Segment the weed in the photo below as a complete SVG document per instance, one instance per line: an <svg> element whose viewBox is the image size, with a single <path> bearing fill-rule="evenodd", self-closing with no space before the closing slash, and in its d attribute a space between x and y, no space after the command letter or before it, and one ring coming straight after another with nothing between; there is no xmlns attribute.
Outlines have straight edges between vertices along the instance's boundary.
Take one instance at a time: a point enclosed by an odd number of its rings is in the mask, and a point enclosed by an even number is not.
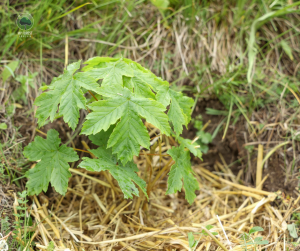
<svg viewBox="0 0 300 251"><path fill-rule="evenodd" d="M201 115L200 115L193 119L192 118L192 122L194 126L194 128L198 130L196 134L198 138L197 143L200 147L200 148L203 153L207 153L209 149L209 148L208 144L212 142L213 138L211 134L209 132L205 132L204 130L205 128L203 124Z"/></svg>
<svg viewBox="0 0 300 251"><path fill-rule="evenodd" d="M55 246L53 241L50 241L47 247L47 251L54 251L55 250Z"/></svg>
<svg viewBox="0 0 300 251"><path fill-rule="evenodd" d="M249 230L249 233L245 233L240 237L241 241L241 246L245 248L243 249L246 251L248 245L254 246L255 251L257 250L257 245L264 245L268 244L268 240L262 240L262 237L255 237L253 240L252 235L255 233L260 231L264 231L264 229L260 227L254 227ZM204 227L208 230L207 231L205 231L203 229L201 233L195 233L189 232L188 235L189 246L191 251L195 250L203 235L204 236L208 236L207 232L208 231L209 231L212 236L216 236L219 234L216 232L211 232L210 230L214 228L214 226L210 225ZM195 240L194 235L195 234L200 235L200 236L197 241Z"/></svg>
<svg viewBox="0 0 300 251"><path fill-rule="evenodd" d="M0 163L0 183L5 185L7 182L9 176L5 174L5 171L4 164Z"/></svg>
<svg viewBox="0 0 300 251"><path fill-rule="evenodd" d="M28 200L27 199L27 191L25 190L23 191L18 193L18 197L17 202L18 200L18 206L16 206L17 212L13 215L19 220L15 221L14 227L14 231L13 232L15 237L17 237L20 239L14 239L13 242L15 242L15 245L20 245L24 249L27 244L30 240L34 232L29 228L33 226L32 218L29 215L27 204Z"/></svg>
<svg viewBox="0 0 300 251"><path fill-rule="evenodd" d="M1 226L1 232L4 236L7 235L10 229L9 230L10 226L9 219L7 215L6 217L5 217L1 219L1 224L0 222Z"/></svg>
<svg viewBox="0 0 300 251"><path fill-rule="evenodd" d="M27 93L28 95L28 89L30 85L33 89L35 87L34 84L34 78L39 74L36 72L32 74L30 72L29 76L21 75L16 76L16 80L20 83L20 86L16 88L12 94L13 98L17 101L21 100L25 103L23 104L27 104L28 100L26 96Z"/></svg>
<svg viewBox="0 0 300 251"><path fill-rule="evenodd" d="M262 241L263 237L255 237L253 240L252 235L255 233L260 231L264 231L264 229L260 227L257 226L252 228L249 231L249 233L245 233L240 237L241 241L241 245L243 246L245 251L247 250L247 246L252 245L250 246L254 246L255 251L257 250L257 245L265 245L269 243L267 240L263 240Z"/></svg>
<svg viewBox="0 0 300 251"><path fill-rule="evenodd" d="M201 233L197 233L197 232L195 233L189 232L188 235L189 246L191 251L194 251L199 243L203 235L204 236L209 236L207 232L204 230L202 230ZM208 231L214 236L218 235L218 233L216 232L209 231L215 227L211 225L208 225L205 227L207 231ZM199 235L200 235L198 239L199 240L195 240L194 234Z"/></svg>

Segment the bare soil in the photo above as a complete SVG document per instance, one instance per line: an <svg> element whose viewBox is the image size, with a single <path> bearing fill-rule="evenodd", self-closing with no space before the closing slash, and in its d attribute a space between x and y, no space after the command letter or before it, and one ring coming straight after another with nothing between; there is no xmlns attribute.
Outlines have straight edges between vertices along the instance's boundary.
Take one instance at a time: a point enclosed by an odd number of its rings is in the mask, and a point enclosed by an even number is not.
<svg viewBox="0 0 300 251"><path fill-rule="evenodd" d="M247 157L247 151L245 147L246 137L249 144L252 140L246 128L246 121L241 117L239 121L233 126L229 126L226 136L222 141L224 130L222 126L214 139L209 145L209 151L205 154L203 154L202 161L196 158L193 159L195 164L204 163L209 164L205 167L211 171L217 171L214 167L217 161L223 164L221 157L222 156L226 163L234 174L237 175L240 170L244 168L244 175L241 177L244 183L248 185L255 186L257 155L257 144L254 148L254 152L250 158L251 169L249 166L249 161ZM277 153L274 153L263 170L263 177L269 174L269 178L265 182L263 188L264 190L272 192L282 191L286 194L292 195L298 187L299 180L297 179L296 175L290 175L287 177L287 172L284 167L284 158ZM204 130L212 134L214 131L224 118L224 116L210 115L206 113L206 108L212 108L218 110L224 110L224 105L217 99L210 99L208 100L202 100L198 102L192 115L194 118L201 114L203 121L203 125L210 121L208 127ZM191 123L188 129L184 129L183 136L190 139L195 139L197 131ZM277 140L275 134L273 140ZM293 158L293 156L287 156L287 158Z"/></svg>

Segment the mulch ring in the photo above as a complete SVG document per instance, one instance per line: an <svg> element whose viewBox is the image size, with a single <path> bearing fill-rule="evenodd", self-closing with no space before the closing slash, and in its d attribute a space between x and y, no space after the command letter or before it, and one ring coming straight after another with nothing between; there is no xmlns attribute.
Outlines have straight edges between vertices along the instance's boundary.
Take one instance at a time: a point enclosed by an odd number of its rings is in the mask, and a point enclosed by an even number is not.
<svg viewBox="0 0 300 251"><path fill-rule="evenodd" d="M71 169L72 175L66 195L62 196L53 191L33 197L31 202L28 206L28 212L34 220L33 233L31 240L39 250L47 250L48 245L54 245L55 250L63 250L67 248L74 251L85 250L189 250L188 233L193 232L195 240L199 240L196 250L245 250L243 235L256 225L262 227L263 231L252 234L250 238L262 237L262 240L267 240L268 244L261 245L266 251L277 250L284 250L288 247L292 250L296 250L291 243L298 241L290 236L287 226L296 222L292 217L293 213L300 211L300 196L297 190L293 192L293 197L286 197L281 193L262 191L263 186L270 176L258 177L256 187L251 187L243 184L241 177L245 175L243 168L235 175L228 166L229 163L216 161L213 170L206 170L208 163L194 164L193 169L200 186L200 190L193 204L189 205L185 200L183 191L175 194L166 195L167 181L167 174L173 161L166 153L176 142L170 138L160 138L149 151L145 151L135 161L138 165L140 170L139 175L147 181L150 195L149 202L140 191L140 197L135 197L131 200L125 200L115 180L107 172L96 173L81 169ZM249 243L246 250L255 250L255 245ZM209 225L214 227L210 230L205 229ZM149 133L156 133L155 127ZM152 169L152 176L148 175ZM218 234L213 236L212 231Z"/></svg>

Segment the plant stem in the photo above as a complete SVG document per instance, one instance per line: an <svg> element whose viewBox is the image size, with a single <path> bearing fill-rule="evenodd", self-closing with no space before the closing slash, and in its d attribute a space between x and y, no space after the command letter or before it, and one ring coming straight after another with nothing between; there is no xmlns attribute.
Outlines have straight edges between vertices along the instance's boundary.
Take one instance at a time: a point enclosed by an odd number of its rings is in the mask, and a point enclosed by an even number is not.
<svg viewBox="0 0 300 251"><path fill-rule="evenodd" d="M139 153L139 155L147 155L160 156L170 156L167 154L153 154L143 153Z"/></svg>
<svg viewBox="0 0 300 251"><path fill-rule="evenodd" d="M78 151L85 152L91 154L93 153L90 152L85 150L74 148L72 148L76 151Z"/></svg>
<svg viewBox="0 0 300 251"><path fill-rule="evenodd" d="M39 133L47 137L47 134L43 132L36 128L35 130Z"/></svg>
<svg viewBox="0 0 300 251"><path fill-rule="evenodd" d="M95 100L98 101L98 100L90 90L88 92L92 95Z"/></svg>

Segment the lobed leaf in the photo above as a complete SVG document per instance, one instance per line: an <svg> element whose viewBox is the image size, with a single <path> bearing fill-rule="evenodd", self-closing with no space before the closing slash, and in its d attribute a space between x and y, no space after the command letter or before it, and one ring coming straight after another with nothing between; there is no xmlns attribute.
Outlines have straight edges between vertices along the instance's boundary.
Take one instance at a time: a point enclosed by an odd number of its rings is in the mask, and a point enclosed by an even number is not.
<svg viewBox="0 0 300 251"><path fill-rule="evenodd" d="M107 147L112 147L113 153L118 155L118 159L120 159L122 163L126 163L132 160L133 156L138 156L140 151L140 145L145 148L149 148L150 142L148 132L145 126L142 122L138 115L136 114L134 110L128 107L125 112L120 121L115 128L113 132L110 136Z"/></svg>
<svg viewBox="0 0 300 251"><path fill-rule="evenodd" d="M102 86L108 86L113 85L117 87L123 87L123 82L122 77L125 76L129 77L133 77L133 71L130 66L121 59L119 60L114 62L112 61L108 62L108 60L104 60L104 62L101 62L94 66L86 68L86 70L85 75L90 76L97 80L99 79L103 79L102 84ZM93 64L100 60L97 60L95 58Z"/></svg>
<svg viewBox="0 0 300 251"><path fill-rule="evenodd" d="M116 127L113 125L112 124L106 132L104 131L103 130L98 133L94 135L89 135L89 138L92 142L94 144L101 147L102 148L106 149L107 147L107 143L109 138L113 131L113 129Z"/></svg>
<svg viewBox="0 0 300 251"><path fill-rule="evenodd" d="M28 189L28 194L31 195L38 194L42 191L46 192L48 188L49 182L53 185L57 192L63 195L67 192L68 180L71 175L69 171L69 167L68 162L73 162L79 160L77 153L71 148L64 145L60 146L60 140L58 134L58 132L52 129L47 132L47 139L44 139L39 136L35 137L35 140L24 148L23 155L32 161L40 160L34 168L26 172L26 176L29 180L26 185Z"/></svg>
<svg viewBox="0 0 300 251"><path fill-rule="evenodd" d="M257 226L256 226L254 227L249 230L249 234L252 234L256 232L263 231L265 230L261 227Z"/></svg>
<svg viewBox="0 0 300 251"><path fill-rule="evenodd" d="M135 63L131 63L130 66L132 68L133 72L133 77L129 78L130 77L124 77L124 86L126 87L136 94L137 94L143 97L148 98L155 99L155 95L152 91L155 80L153 74L149 72L142 68L139 64Z"/></svg>
<svg viewBox="0 0 300 251"><path fill-rule="evenodd" d="M155 100L139 97L129 91L129 89L125 88L120 89L118 93L113 93L112 88L108 87L102 87L97 90L101 94L110 98L108 99L95 102L88 106L93 111L86 116L87 120L83 125L82 134L95 134L103 130L106 131L110 126L118 121L118 122L114 131L109 138L108 147L113 147L113 153L116 153L124 165L135 155L138 155L140 146L141 145L146 148L148 148L150 144L149 136L145 127L142 122L140 116L144 118L156 127L161 130L161 133L168 135L170 134L170 128L164 106Z"/></svg>
<svg viewBox="0 0 300 251"><path fill-rule="evenodd" d="M175 132L179 135L182 133L183 125L187 126L191 119L191 108L194 103L192 99L188 97L184 97L182 93L177 92L169 88L169 83L157 77L150 71L146 69L139 64L128 59L122 59L118 60L114 58L107 58L95 57L86 62L89 65L84 68L87 71L84 73L96 79L103 79L102 87L107 87L101 91L97 90L104 96L113 97L124 87L128 89L138 97L147 98L155 100L155 99L166 108L171 103L170 108L168 113L169 119L173 124Z"/></svg>
<svg viewBox="0 0 300 251"><path fill-rule="evenodd" d="M200 149L199 148L195 148L198 144L196 142L192 143L192 140L183 138L184 137L177 136L177 138L178 142L184 146L184 147L188 148L188 150L196 156L201 159L202 157L202 153Z"/></svg>
<svg viewBox="0 0 300 251"><path fill-rule="evenodd" d="M175 132L180 135L182 133L183 129L183 125L187 126L191 119L191 108L194 104L193 99L183 96L183 94L171 90L170 89L169 94L171 98L171 103L170 108L168 113L169 119L173 124Z"/></svg>
<svg viewBox="0 0 300 251"><path fill-rule="evenodd" d="M185 190L185 197L191 205L196 196L195 194L195 190L199 189L199 185L196 179L193 175L193 171L191 167L190 156L189 152L185 151L183 144L179 147L173 147L167 152L172 158L175 162L170 171L168 181L168 188L166 194L171 194L181 190L182 186L182 179L183 181L183 186Z"/></svg>
<svg viewBox="0 0 300 251"><path fill-rule="evenodd" d="M79 165L79 166L86 169L90 171L99 171L97 172L108 170L117 181L121 189L124 194L124 198L133 198L133 195L139 196L139 192L137 188L134 183L139 186L146 196L148 198L146 191L146 185L145 181L140 178L140 177L135 173L139 171L136 165L132 162L130 162L125 165L117 165L112 154L110 149L105 149L101 148L90 150L98 159L91 159L84 156L83 161Z"/></svg>
<svg viewBox="0 0 300 251"><path fill-rule="evenodd" d="M50 91L42 93L36 100L35 103L38 107L36 115L38 119L39 127L45 124L47 119L50 117L50 121L53 121L58 109L58 105L60 104L59 110L59 114L63 116L65 122L68 123L71 128L75 129L77 125L79 117L79 109L85 109L86 104L86 100L82 91L81 87L97 92L97 89L99 86L95 80L91 77L83 75L85 73L77 73L73 76L74 72L80 68L80 61L69 65L62 75L54 79L49 87Z"/></svg>

